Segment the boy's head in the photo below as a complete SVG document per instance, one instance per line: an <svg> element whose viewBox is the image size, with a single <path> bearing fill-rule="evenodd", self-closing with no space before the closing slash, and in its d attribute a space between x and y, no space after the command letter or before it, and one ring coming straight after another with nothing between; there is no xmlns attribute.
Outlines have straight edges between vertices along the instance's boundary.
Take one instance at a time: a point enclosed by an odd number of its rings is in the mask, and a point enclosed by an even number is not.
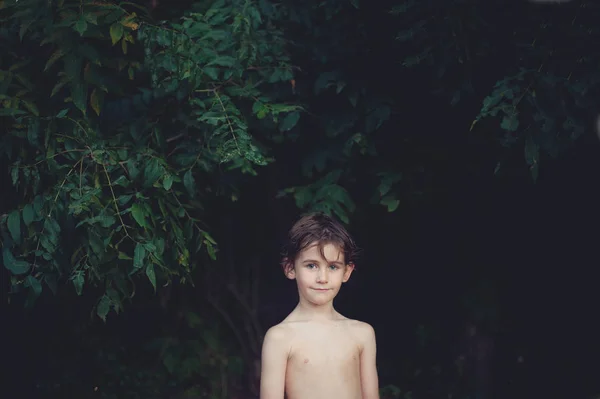
<svg viewBox="0 0 600 399"><path fill-rule="evenodd" d="M284 249L282 267L287 278L296 280L301 302L305 301L317 305L325 305L334 299L343 283L347 282L353 270L357 249L350 235L342 225L329 216L322 214L312 214L303 217L295 223L288 235L288 242Z"/></svg>
<svg viewBox="0 0 600 399"><path fill-rule="evenodd" d="M282 265L286 273L294 268L295 262L300 254L311 247L316 247L323 258L327 259L324 249L329 243L339 250L341 256L342 254L344 259L338 259L345 265L354 267L358 250L352 238L343 225L331 217L321 213L315 213L304 216L295 223L288 233L287 241L284 247Z"/></svg>

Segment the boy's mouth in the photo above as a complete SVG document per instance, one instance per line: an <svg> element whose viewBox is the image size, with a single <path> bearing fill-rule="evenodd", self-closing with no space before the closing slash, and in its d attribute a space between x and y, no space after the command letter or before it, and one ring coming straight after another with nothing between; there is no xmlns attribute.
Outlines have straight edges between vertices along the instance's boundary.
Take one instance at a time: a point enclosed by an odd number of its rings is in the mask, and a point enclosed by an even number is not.
<svg viewBox="0 0 600 399"><path fill-rule="evenodd" d="M321 292L327 291L330 289L322 288L312 288L317 291L323 291Z"/></svg>

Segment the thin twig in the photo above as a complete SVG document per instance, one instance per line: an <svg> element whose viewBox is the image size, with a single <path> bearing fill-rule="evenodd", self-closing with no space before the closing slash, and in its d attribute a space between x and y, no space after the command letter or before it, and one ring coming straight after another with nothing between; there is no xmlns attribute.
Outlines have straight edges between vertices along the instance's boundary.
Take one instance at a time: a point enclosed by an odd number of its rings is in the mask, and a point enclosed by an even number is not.
<svg viewBox="0 0 600 399"><path fill-rule="evenodd" d="M241 150L238 143L233 127L226 109L219 95L217 90L214 90L214 93L220 104L225 114L225 117L230 130L235 143L238 150L238 154L242 155L241 154Z"/></svg>
<svg viewBox="0 0 600 399"><path fill-rule="evenodd" d="M241 296L239 292L231 282L227 286L228 290L232 293L235 299L239 302L246 312L250 320L250 324L253 330L252 333L249 332L255 342L253 346L260 345L260 338L262 335L262 330L260 326L256 317L256 313L255 309L251 307L245 299Z"/></svg>
<svg viewBox="0 0 600 399"><path fill-rule="evenodd" d="M170 137L165 140L167 144L173 141L177 140L185 135L185 133L181 133L174 136Z"/></svg>
<svg viewBox="0 0 600 399"><path fill-rule="evenodd" d="M23 169L32 168L40 164L56 157L67 153L76 152L83 152L87 150L85 149L73 149L71 150L67 150L57 153L50 157L47 157L31 165L26 165L17 167L20 169Z"/></svg>
<svg viewBox="0 0 600 399"><path fill-rule="evenodd" d="M76 162L67 174L63 180L60 186L54 199L52 207L48 213L47 218L51 217L51 215L54 209L59 195L62 189L68 178L73 171L77 167L77 163L78 164L83 162L83 157ZM41 240L42 239L38 238L36 248L34 255L34 262L32 268L32 274L35 269L37 264L38 252L41 244ZM37 237L41 237L44 233L45 229L44 225L42 225L42 229Z"/></svg>
<svg viewBox="0 0 600 399"><path fill-rule="evenodd" d="M48 216L50 216L52 212L57 201L59 195L62 189L68 178L73 171L77 166L77 164L83 161L83 156L70 170L65 177L62 182L54 199L52 208L50 211Z"/></svg>
<svg viewBox="0 0 600 399"><path fill-rule="evenodd" d="M207 298L209 303L218 311L230 328L236 337L240 345L245 358L250 361L249 351L238 329L232 319L227 313L218 303L211 294L207 294Z"/></svg>
<svg viewBox="0 0 600 399"><path fill-rule="evenodd" d="M120 210L118 206L116 197L113 189L111 180L105 165L103 164L102 164L108 183L112 196L115 209L118 216L121 224L124 230L124 232L126 236L131 238L125 225L121 215Z"/></svg>
<svg viewBox="0 0 600 399"><path fill-rule="evenodd" d="M87 132L83 127L77 120L73 119L74 118L67 117L67 119L71 121L77 125L83 132L86 137L88 136Z"/></svg>

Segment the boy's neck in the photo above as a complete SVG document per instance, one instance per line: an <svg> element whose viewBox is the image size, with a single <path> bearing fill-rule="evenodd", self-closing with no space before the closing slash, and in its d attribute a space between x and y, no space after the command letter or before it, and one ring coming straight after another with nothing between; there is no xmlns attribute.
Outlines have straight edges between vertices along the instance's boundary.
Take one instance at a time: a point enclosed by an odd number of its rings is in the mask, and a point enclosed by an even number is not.
<svg viewBox="0 0 600 399"><path fill-rule="evenodd" d="M297 306L292 312L296 318L304 320L321 320L323 321L336 319L340 317L339 313L334 309L332 301L325 305L319 306L313 305L302 300L300 300Z"/></svg>

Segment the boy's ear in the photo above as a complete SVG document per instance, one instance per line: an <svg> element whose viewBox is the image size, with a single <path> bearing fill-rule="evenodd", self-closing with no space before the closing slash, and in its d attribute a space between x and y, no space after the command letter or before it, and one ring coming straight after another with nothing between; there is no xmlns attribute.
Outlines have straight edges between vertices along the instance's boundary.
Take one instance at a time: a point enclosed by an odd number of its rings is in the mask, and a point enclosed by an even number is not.
<svg viewBox="0 0 600 399"><path fill-rule="evenodd" d="M354 263L348 263L346 266L344 273L343 279L343 283L347 282L355 268L355 267Z"/></svg>
<svg viewBox="0 0 600 399"><path fill-rule="evenodd" d="M281 263L284 273L287 278L292 280L295 279L295 271L294 264L286 257L287 258L283 258Z"/></svg>

